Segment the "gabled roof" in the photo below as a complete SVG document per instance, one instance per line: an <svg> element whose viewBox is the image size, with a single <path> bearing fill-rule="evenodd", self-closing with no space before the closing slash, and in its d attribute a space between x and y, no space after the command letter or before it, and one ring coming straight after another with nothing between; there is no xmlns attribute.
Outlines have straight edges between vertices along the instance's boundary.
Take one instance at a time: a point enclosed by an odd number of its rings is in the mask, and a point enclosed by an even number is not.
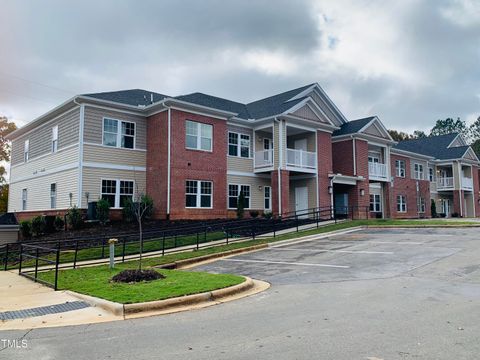
<svg viewBox="0 0 480 360"><path fill-rule="evenodd" d="M210 95L198 92L193 93L174 97L176 99L200 105L231 112L238 113L238 117L245 119L251 118L248 112L246 105L241 103Z"/></svg>
<svg viewBox="0 0 480 360"><path fill-rule="evenodd" d="M462 158L463 156L469 148L469 146L460 146L448 147L458 135L458 133L453 133L449 134L402 141L393 147L395 149L431 156L439 160L455 159Z"/></svg>
<svg viewBox="0 0 480 360"><path fill-rule="evenodd" d="M357 133L362 129L375 118L375 116L371 116L371 117L364 118L350 121L344 124L342 124L341 128L335 131L332 135L333 136L347 135Z"/></svg>
<svg viewBox="0 0 480 360"><path fill-rule="evenodd" d="M141 89L132 89L130 90L125 90L109 92L94 93L88 94L83 94L82 96L92 97L93 98L135 106L147 106L152 104L152 94L153 96L153 103L160 101L169 96Z"/></svg>

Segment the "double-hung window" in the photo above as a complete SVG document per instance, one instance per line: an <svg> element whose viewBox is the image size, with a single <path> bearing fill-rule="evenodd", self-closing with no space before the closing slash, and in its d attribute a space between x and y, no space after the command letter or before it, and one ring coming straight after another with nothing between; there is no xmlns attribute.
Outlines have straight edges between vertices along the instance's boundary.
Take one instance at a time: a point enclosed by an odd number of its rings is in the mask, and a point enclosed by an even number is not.
<svg viewBox="0 0 480 360"><path fill-rule="evenodd" d="M52 128L52 138L51 149L52 153L56 152L58 149L58 125L57 125Z"/></svg>
<svg viewBox="0 0 480 360"><path fill-rule="evenodd" d="M434 168L430 167L429 170L429 181L432 182L435 180L434 172Z"/></svg>
<svg viewBox="0 0 480 360"><path fill-rule="evenodd" d="M244 204L243 204L245 209L249 209L250 207L250 185L229 184L228 189L228 207L231 209L237 208L238 204L238 200L240 196L240 193L242 193L244 198Z"/></svg>
<svg viewBox="0 0 480 360"><path fill-rule="evenodd" d="M246 158L250 158L250 135L246 134L242 134L231 132L228 133L229 146L228 151L230 156L236 156Z"/></svg>
<svg viewBox="0 0 480 360"><path fill-rule="evenodd" d="M381 199L380 194L370 194L370 211L373 212L381 212Z"/></svg>
<svg viewBox="0 0 480 360"><path fill-rule="evenodd" d="M55 209L56 208L57 192L57 188L56 183L52 183L50 186L50 200L51 204L50 205L51 209Z"/></svg>
<svg viewBox="0 0 480 360"><path fill-rule="evenodd" d="M209 124L205 124L197 122L186 120L186 148L189 149L208 151L212 151L213 135L213 126Z"/></svg>
<svg viewBox="0 0 480 360"><path fill-rule="evenodd" d="M421 164L415 163L414 166L414 179L421 180L425 179L424 178L423 165Z"/></svg>
<svg viewBox="0 0 480 360"><path fill-rule="evenodd" d="M186 208L212 208L212 181L190 180L186 180L186 188L185 192L186 196Z"/></svg>
<svg viewBox="0 0 480 360"><path fill-rule="evenodd" d="M264 210L271 210L271 187L269 186L265 186L264 189Z"/></svg>
<svg viewBox="0 0 480 360"><path fill-rule="evenodd" d="M117 120L116 119L104 118L103 121L103 145L107 146L124 148L131 149L135 149L135 123Z"/></svg>
<svg viewBox="0 0 480 360"><path fill-rule="evenodd" d="M426 209L425 202L425 198L421 197L419 197L418 202L418 212L421 213L425 213L425 207Z"/></svg>
<svg viewBox="0 0 480 360"><path fill-rule="evenodd" d="M133 201L134 189L134 181L125 180L109 179L103 179L102 182L102 187L101 198L107 200L111 207L117 208L124 207L128 199Z"/></svg>
<svg viewBox="0 0 480 360"><path fill-rule="evenodd" d="M29 158L29 139L27 139L26 141L25 139L24 146L24 162L28 162Z"/></svg>
<svg viewBox="0 0 480 360"><path fill-rule="evenodd" d="M405 177L405 161L403 160L397 160L395 161L396 175L398 177Z"/></svg>
<svg viewBox="0 0 480 360"><path fill-rule="evenodd" d="M27 210L27 189L22 189L22 209L23 211Z"/></svg>
<svg viewBox="0 0 480 360"><path fill-rule="evenodd" d="M405 212L407 211L406 196L402 195L397 195L397 211L400 212Z"/></svg>

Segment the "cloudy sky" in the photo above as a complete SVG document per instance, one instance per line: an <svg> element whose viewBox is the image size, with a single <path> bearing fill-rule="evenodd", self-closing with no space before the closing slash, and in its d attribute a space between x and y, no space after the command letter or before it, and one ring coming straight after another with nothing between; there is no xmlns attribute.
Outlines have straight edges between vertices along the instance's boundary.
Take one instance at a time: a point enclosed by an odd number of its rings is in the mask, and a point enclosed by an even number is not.
<svg viewBox="0 0 480 360"><path fill-rule="evenodd" d="M247 102L317 81L350 120L376 114L388 127L406 131L429 129L438 118L459 116L470 122L480 115L480 0L334 0L256 1L242 0L142 1L105 0L99 1L1 0L0 21L0 115L5 115L22 125L76 94L132 88L141 88L172 95L198 91L242 102Z"/></svg>

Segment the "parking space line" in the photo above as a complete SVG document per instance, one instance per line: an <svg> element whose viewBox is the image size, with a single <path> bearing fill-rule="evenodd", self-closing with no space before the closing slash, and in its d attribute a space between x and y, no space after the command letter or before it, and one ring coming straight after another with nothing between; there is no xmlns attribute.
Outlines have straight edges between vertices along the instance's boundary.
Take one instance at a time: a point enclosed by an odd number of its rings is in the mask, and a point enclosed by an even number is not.
<svg viewBox="0 0 480 360"><path fill-rule="evenodd" d="M352 250L340 250L318 249L312 249L290 248L279 248L273 247L269 249L271 250L292 251L300 251L321 252L341 253L362 254L386 254L390 255L395 253L394 252L380 251L374 251Z"/></svg>
<svg viewBox="0 0 480 360"><path fill-rule="evenodd" d="M322 264L310 263L294 262L272 261L267 260L263 260L233 259L226 258L224 259L220 259L220 261L241 262L257 263L276 264L288 265L305 266L320 267L341 268L350 268L350 266L338 265Z"/></svg>
<svg viewBox="0 0 480 360"><path fill-rule="evenodd" d="M402 242L378 241L366 241L366 243L378 244L382 244L399 245L422 245L425 243L421 242L406 242L400 241Z"/></svg>

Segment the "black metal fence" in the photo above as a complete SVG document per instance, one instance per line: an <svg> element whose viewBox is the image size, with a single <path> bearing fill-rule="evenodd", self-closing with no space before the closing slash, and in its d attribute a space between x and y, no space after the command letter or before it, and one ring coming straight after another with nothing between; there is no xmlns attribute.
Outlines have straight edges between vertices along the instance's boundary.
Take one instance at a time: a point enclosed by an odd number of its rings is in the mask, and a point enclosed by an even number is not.
<svg viewBox="0 0 480 360"><path fill-rule="evenodd" d="M258 239L268 237L276 237L280 233L299 231L310 224L309 228L319 227L321 222L332 220L336 222L339 217L344 218L345 211L352 220L356 215L362 218L368 218L369 208L357 206L339 209L329 207L307 209L286 214L278 218L259 218L206 224L198 224L194 226L183 226L157 231L145 231L142 252L144 257L158 256L182 250L189 250L228 244L233 242ZM9 243L0 250L0 257L4 270L18 267L19 273L40 282L46 283L38 278L38 271L55 270L56 274L60 268L75 268L81 265L86 265L107 263L109 255L108 240L113 237L105 235L101 237L87 237L55 241L51 241L23 243ZM140 250L139 233L135 232L117 236L118 242L115 248L115 256L123 261L138 259ZM57 289L57 275L55 281L47 284Z"/></svg>

